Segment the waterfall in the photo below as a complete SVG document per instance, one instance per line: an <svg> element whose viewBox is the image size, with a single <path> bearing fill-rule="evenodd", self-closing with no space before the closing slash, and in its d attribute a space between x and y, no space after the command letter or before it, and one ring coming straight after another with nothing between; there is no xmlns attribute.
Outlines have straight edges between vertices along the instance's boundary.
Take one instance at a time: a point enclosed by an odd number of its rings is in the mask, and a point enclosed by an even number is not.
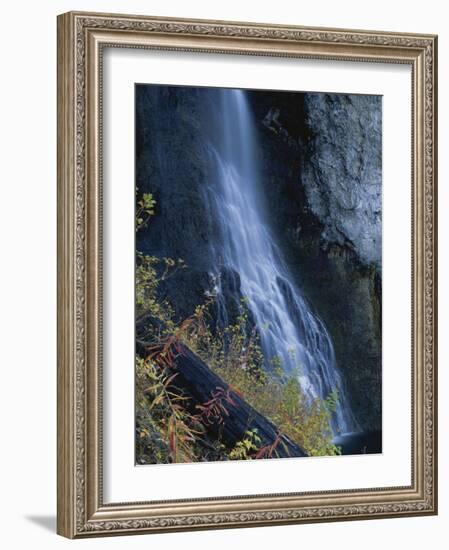
<svg viewBox="0 0 449 550"><path fill-rule="evenodd" d="M296 375L303 391L310 398L326 398L333 390L337 390L339 401L331 424L336 435L354 430L355 426L338 370L331 338L323 322L311 309L292 279L281 253L269 228L267 212L262 193L257 158L257 143L254 124L244 90L219 90L219 102L215 103L209 132L211 136L208 148L213 176L207 191L209 203L218 223L220 238L212 248L216 265L217 295L221 322L225 323L227 319L226 305L220 290L220 271L224 270L235 275L239 293L243 296L260 334L260 341L266 362L275 357L287 375Z"/></svg>

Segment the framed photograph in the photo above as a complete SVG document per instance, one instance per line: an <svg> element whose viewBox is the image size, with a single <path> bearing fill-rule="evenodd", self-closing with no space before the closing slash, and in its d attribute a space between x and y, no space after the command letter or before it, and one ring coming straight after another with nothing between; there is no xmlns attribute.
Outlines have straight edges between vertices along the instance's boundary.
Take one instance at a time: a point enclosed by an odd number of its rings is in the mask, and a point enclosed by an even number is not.
<svg viewBox="0 0 449 550"><path fill-rule="evenodd" d="M71 12L58 17L58 532L69 538L182 530L427 515L437 513L436 362L436 146L437 36Z"/></svg>

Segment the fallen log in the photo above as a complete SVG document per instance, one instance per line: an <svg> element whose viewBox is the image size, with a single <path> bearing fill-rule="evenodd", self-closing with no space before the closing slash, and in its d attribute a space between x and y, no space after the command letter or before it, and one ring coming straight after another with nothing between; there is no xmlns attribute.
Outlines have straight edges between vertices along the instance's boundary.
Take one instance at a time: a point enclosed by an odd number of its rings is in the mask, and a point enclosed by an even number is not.
<svg viewBox="0 0 449 550"><path fill-rule="evenodd" d="M171 384L173 390L188 398L185 405L193 414L200 414L201 420L209 435L220 440L230 449L234 448L236 443L247 438L247 430L257 430L257 434L260 439L260 457L303 457L308 455L287 436L281 433L274 424L250 405L236 392L214 372L209 368L207 364L178 340L171 351L170 371L176 374ZM137 353L144 358L148 355L148 347L147 343L137 340ZM154 355L154 345L151 351Z"/></svg>

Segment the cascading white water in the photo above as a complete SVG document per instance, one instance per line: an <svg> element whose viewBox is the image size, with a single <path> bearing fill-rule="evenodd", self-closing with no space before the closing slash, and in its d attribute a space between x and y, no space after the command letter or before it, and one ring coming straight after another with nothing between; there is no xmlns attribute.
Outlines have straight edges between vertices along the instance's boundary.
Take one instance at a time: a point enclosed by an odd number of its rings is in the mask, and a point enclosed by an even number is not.
<svg viewBox="0 0 449 550"><path fill-rule="evenodd" d="M333 420L333 429L336 434L354 431L355 425L342 385L330 336L322 321L313 313L293 281L283 260L279 249L268 227L266 211L260 187L254 126L244 90L220 90L221 105L216 105L213 128L213 138L209 148L215 179L209 187L208 192L220 229L220 241L214 248L217 267L216 278L220 277L219 270L224 269L236 275L239 281L239 291L244 298L259 330L262 349L267 362L276 357L286 374L297 373L299 383L307 396L325 398L334 390L338 391L338 405ZM218 297L222 318L226 317L225 305L218 286Z"/></svg>

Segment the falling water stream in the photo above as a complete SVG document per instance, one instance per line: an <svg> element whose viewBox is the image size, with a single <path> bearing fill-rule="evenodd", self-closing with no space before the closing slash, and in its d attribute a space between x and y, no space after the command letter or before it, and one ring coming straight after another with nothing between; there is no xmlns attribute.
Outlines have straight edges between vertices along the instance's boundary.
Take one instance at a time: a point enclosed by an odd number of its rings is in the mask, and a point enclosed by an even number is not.
<svg viewBox="0 0 449 550"><path fill-rule="evenodd" d="M266 360L276 358L284 372L289 375L295 374L305 394L311 399L318 397L325 399L334 389L338 391L338 405L332 421L334 434L352 432L356 427L342 384L336 361L332 340L323 322L312 310L293 281L269 227L263 196L257 158L257 143L254 124L244 90L220 90L220 105L215 105L214 121L211 130L213 137L208 148L215 178L208 190L209 198L220 229L220 242L215 244L214 250L217 267L216 280L220 281L220 269L234 274L239 283L239 293L243 296L259 330L261 346ZM226 316L224 297L218 283L217 288L219 305L222 316Z"/></svg>

